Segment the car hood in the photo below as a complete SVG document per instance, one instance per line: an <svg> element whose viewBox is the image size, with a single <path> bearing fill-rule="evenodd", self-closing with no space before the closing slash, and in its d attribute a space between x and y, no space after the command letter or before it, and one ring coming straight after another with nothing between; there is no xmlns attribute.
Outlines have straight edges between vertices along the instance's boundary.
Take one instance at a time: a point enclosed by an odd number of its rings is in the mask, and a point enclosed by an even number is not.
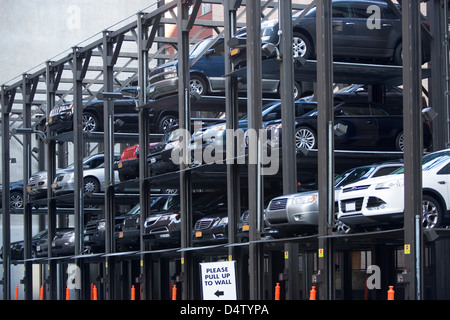
<svg viewBox="0 0 450 320"><path fill-rule="evenodd" d="M382 183L392 181L403 179L404 179L404 175L402 174L391 174L393 175L389 175L371 178L366 179L353 183L344 186L342 189L347 189L360 186L370 185Z"/></svg>

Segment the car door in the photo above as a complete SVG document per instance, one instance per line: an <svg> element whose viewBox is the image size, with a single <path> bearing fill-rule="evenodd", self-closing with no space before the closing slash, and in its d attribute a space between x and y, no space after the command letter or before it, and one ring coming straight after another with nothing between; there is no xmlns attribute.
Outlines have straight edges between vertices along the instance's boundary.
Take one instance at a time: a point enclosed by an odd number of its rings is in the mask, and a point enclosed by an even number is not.
<svg viewBox="0 0 450 320"><path fill-rule="evenodd" d="M335 115L334 119L335 127L339 125L343 128L345 128L345 132L335 130L335 145L337 149L349 149L368 150L372 149L377 139L378 124L376 119L371 115L369 103L361 103L355 102L353 103L341 103L335 107Z"/></svg>
<svg viewBox="0 0 450 320"><path fill-rule="evenodd" d="M353 14L353 22L355 25L357 35L355 42L360 50L359 54L369 57L389 57L393 56L394 50L397 43L401 36L401 23L400 19L390 7L385 4L355 1L357 2L350 2Z"/></svg>
<svg viewBox="0 0 450 320"><path fill-rule="evenodd" d="M352 55L351 50L349 50L349 47L354 47L356 42L356 25L352 13L350 5L348 2L337 2L332 4L332 19L333 41L333 45L334 55L341 56L345 56Z"/></svg>

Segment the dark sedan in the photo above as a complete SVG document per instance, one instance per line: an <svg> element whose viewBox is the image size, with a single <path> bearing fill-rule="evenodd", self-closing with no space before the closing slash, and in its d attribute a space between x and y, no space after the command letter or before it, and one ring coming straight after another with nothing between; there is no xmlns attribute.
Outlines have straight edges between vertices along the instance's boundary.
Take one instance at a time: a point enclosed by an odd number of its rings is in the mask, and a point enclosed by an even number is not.
<svg viewBox="0 0 450 320"><path fill-rule="evenodd" d="M339 102L334 108L334 126L335 130L334 141L334 147L339 150L386 151L403 151L404 143L402 105L394 104L386 105L364 102ZM317 149L317 110L314 110L302 116L296 118L296 123L295 140L297 149ZM423 144L424 148L430 148L432 144L432 136L430 123L423 121ZM280 130L281 121L275 121L266 126L266 130Z"/></svg>
<svg viewBox="0 0 450 320"><path fill-rule="evenodd" d="M21 181L10 182L10 208L13 209L19 209L23 208L24 204L23 188L24 188L23 180L19 180ZM3 189L1 183L0 185L0 207L2 207L2 193Z"/></svg>
<svg viewBox="0 0 450 320"><path fill-rule="evenodd" d="M114 100L114 130L118 132L138 132L138 114L139 110L136 106L137 87L129 87L122 89L123 99ZM82 119L84 132L99 132L103 130L103 122L104 100L95 99L91 101L83 104L83 117ZM65 103L54 108L50 111L50 115L47 124L52 131L59 133L73 130L73 117L74 107L73 103ZM160 110L153 110L149 111L150 123L150 128L152 132L163 133L170 127L173 122L178 122L178 113L162 109Z"/></svg>
<svg viewBox="0 0 450 320"><path fill-rule="evenodd" d="M353 1L334 0L332 4L333 48L334 59L341 61L367 61L386 62L402 66L402 31L401 16L384 1L361 0ZM316 55L316 7L314 6L305 16L298 20L297 15L293 17L294 24L293 31L293 48L294 58L299 57L306 59L314 59ZM246 30L245 28L238 31L230 43L232 61L237 67L245 66L246 56L245 44ZM263 44L270 43L275 44L279 43L279 25L278 20L262 22L261 31ZM424 33L422 39L422 59L424 63L430 61L430 38ZM425 27L429 28L429 23L422 16L422 22Z"/></svg>
<svg viewBox="0 0 450 320"><path fill-rule="evenodd" d="M19 241L11 242L10 246L11 248L11 260L23 260L24 258L24 241L23 240ZM32 238L32 246L31 257L33 258L37 257L37 251L36 247L38 242L43 238L47 236L48 232L48 230L43 230L35 234ZM3 258L3 246L0 251L0 257Z"/></svg>
<svg viewBox="0 0 450 320"><path fill-rule="evenodd" d="M48 237L48 232L42 236L36 243L36 255L39 257L46 257L48 254L48 248L49 244ZM61 238L64 235L70 235L68 236L74 235L74 228L57 228L56 230L56 234L55 238L57 237ZM72 242L73 248L74 246L74 239L73 237ZM52 246L52 241L50 241L50 245ZM53 253L55 253L54 250Z"/></svg>

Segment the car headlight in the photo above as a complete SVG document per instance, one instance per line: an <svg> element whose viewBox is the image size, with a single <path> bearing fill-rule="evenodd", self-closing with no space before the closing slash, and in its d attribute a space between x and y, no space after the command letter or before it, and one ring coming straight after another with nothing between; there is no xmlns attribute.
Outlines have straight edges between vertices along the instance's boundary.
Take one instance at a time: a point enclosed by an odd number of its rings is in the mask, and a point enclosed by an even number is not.
<svg viewBox="0 0 450 320"><path fill-rule="evenodd" d="M311 203L315 201L318 197L317 193L312 195L309 195L297 196L293 198L292 202L294 205L298 205Z"/></svg>
<svg viewBox="0 0 450 320"><path fill-rule="evenodd" d="M404 179L400 179L396 180L393 180L377 184L375 188L375 190L391 189L398 188L403 188L404 186Z"/></svg>
<svg viewBox="0 0 450 320"><path fill-rule="evenodd" d="M98 230L105 230L106 223L104 222L106 221L103 221L99 222L99 223L97 227Z"/></svg>
<svg viewBox="0 0 450 320"><path fill-rule="evenodd" d="M213 226L224 225L228 224L228 217L224 217L220 219L216 219L216 220L213 225Z"/></svg>

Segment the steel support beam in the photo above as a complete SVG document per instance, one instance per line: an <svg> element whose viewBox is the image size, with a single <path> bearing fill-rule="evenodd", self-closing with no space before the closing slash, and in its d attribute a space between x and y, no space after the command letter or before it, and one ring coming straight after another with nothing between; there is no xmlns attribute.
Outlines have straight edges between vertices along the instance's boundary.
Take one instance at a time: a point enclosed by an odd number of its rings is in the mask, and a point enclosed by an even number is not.
<svg viewBox="0 0 450 320"><path fill-rule="evenodd" d="M320 275L318 277L319 282L318 291L318 295L320 299L333 299L334 295L334 266L333 262L334 252L334 248L331 239L322 237L329 235L330 227L334 222L334 188L333 184L334 170L334 158L333 154L334 146L333 123L334 123L333 102L333 68L332 23L332 0L316 0L317 58L317 79L318 125L318 174L319 208L318 230L319 240L318 262Z"/></svg>
<svg viewBox="0 0 450 320"><path fill-rule="evenodd" d="M6 248L10 248L11 238L11 233L10 229L11 225L10 216L10 138L10 112L14 100L16 89L10 90L6 87L2 85L1 92L2 122L1 121L2 129L2 184L3 188L2 197L2 232L3 252L2 284L3 288L3 300L11 300L11 251Z"/></svg>
<svg viewBox="0 0 450 320"><path fill-rule="evenodd" d="M246 2L247 40L247 76L248 82L247 95L248 103L247 107L248 123L248 128L249 132L253 132L253 139L249 141L248 162L248 186L249 208L249 274L250 300L259 300L263 298L263 249L261 244L256 242L260 239L263 228L263 195L260 154L261 156L260 130L262 127L262 93L261 82L262 84L261 24L260 20L261 14L261 4L259 0L251 0Z"/></svg>
<svg viewBox="0 0 450 320"><path fill-rule="evenodd" d="M150 184L148 178L150 176L149 169L147 162L147 155L149 151L149 119L148 110L144 108L139 108L139 144L140 148L139 167L139 185L141 190L139 199L140 201L140 248L145 251L149 249L149 244L143 240L144 223L146 218L150 216ZM144 105L148 102L146 87L147 89L148 75L148 25L142 13L138 13L137 33L138 37L137 41L138 47L138 59L139 63L138 70L139 98L139 105ZM142 289L142 299L145 300L152 298L151 281L151 276L152 262L148 255L141 254L140 259L140 278Z"/></svg>
<svg viewBox="0 0 450 320"><path fill-rule="evenodd" d="M422 90L421 63L422 59L421 50L421 33L420 2L412 0L402 2L403 61L403 120L405 145L404 150L404 177L405 181L404 196L405 201L404 216L405 265L410 276L406 294L407 299L414 300L419 300L423 298L423 245L422 222L422 163L423 143L422 138L423 134L422 123Z"/></svg>
<svg viewBox="0 0 450 320"><path fill-rule="evenodd" d="M179 96L178 100L179 114L179 128L189 132L190 130L191 108L190 101L190 84L189 39L189 3L182 0L178 0L177 5L177 26L178 48L178 88ZM179 179L181 223L181 248L191 247L191 232L193 223L192 218L192 183L189 169L190 157L189 145L190 141L190 135L184 137L181 143L183 153L181 158ZM182 299L185 300L193 299L194 294L193 285L193 259L192 254L188 251L183 251L181 254Z"/></svg>

